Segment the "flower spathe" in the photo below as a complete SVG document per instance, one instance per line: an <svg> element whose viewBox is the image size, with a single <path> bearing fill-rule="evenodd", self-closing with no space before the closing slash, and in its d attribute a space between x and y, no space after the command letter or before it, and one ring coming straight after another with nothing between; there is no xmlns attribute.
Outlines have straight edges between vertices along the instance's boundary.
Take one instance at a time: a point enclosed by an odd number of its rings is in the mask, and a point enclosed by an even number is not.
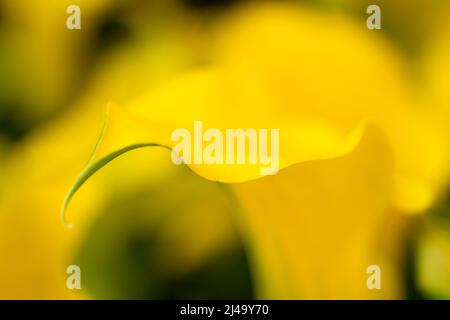
<svg viewBox="0 0 450 320"><path fill-rule="evenodd" d="M280 128L280 170L276 176L262 176L259 165L189 165L191 169L204 178L227 183L242 207L242 229L250 256L259 296L263 298L397 298L402 294L398 271L400 266L402 225L400 213L423 211L431 205L440 192L447 169L447 148L421 111L413 102L399 57L384 41L369 33L365 26L352 23L335 15L320 15L296 6L276 5L250 6L234 14L232 22L221 26L211 47L210 64L195 68L153 90L124 107L113 107L104 138L88 169L93 173L113 158L114 152L135 146L162 145L172 148L171 133L174 129L190 127L195 120L202 120L209 128ZM366 267L372 264L379 265L383 271L383 290L368 290L366 286Z"/></svg>

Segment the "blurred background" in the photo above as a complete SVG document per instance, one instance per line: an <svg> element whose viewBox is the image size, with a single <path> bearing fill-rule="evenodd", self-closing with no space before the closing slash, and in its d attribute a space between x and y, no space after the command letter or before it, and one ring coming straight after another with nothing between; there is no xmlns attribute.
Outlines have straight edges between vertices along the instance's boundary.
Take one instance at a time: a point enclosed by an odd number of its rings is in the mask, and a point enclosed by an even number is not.
<svg viewBox="0 0 450 320"><path fill-rule="evenodd" d="M146 90L196 66L208 63L212 31L218 22L232 18L231 12L251 1L239 0L80 0L74 1L0 0L0 299L139 299L206 298L249 299L258 297L255 287L255 277L249 264L249 253L238 225L240 211L221 186L201 178L185 167L172 167L164 150L143 150L119 159L97 174L79 193L70 210L69 218L77 226L68 232L59 221L59 207L69 187L87 160L102 124L106 103L111 100L125 104ZM415 85L423 89L423 97L437 108L450 110L450 2L445 0L293 0L284 2L322 12L333 12L365 25L367 5L378 4L382 11L382 35L402 56ZM450 193L422 215L409 217L401 283L407 288L402 298L450 298ZM66 269L69 264L79 265L82 271L82 290L69 290L65 287ZM81 9L81 30L68 30L66 7L76 3Z"/></svg>

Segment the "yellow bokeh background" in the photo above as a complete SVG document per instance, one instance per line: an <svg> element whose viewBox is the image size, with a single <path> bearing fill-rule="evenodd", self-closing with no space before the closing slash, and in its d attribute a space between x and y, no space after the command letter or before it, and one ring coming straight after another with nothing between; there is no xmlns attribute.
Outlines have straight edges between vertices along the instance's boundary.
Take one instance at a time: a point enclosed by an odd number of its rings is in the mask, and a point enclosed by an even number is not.
<svg viewBox="0 0 450 320"><path fill-rule="evenodd" d="M450 161L450 44L449 5L443 1L377 0L381 12L381 30L369 30L366 26L368 1L344 0L242 1L161 0L143 1L90 0L76 2L81 11L81 30L66 29L68 1L40 2L3 0L0 5L0 299L112 299L229 298L304 299L450 299L450 197L448 193ZM64 218L74 226L67 229L60 217L61 204L82 170L119 149L137 143L157 143L173 147L169 134L176 128L191 128L195 120L201 120L210 128L280 128L280 171L274 176L261 176L258 167L233 165L173 165L168 150L157 147L136 149L119 157L94 174L72 197ZM368 265L380 265L382 289L372 291L366 286ZM70 290L66 284L68 265L81 266L81 290ZM94 157L87 163L108 112L105 134Z"/></svg>

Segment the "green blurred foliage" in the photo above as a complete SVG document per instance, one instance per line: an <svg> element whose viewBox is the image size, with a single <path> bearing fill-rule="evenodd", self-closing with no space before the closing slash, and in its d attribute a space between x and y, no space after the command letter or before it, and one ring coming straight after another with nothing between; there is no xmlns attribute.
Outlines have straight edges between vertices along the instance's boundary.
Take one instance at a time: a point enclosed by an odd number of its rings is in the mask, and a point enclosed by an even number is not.
<svg viewBox="0 0 450 320"><path fill-rule="evenodd" d="M426 298L435 299L450 299L450 196L429 215L424 217L419 229L416 240L415 257L415 261L411 262L415 265L416 284L418 289Z"/></svg>
<svg viewBox="0 0 450 320"><path fill-rule="evenodd" d="M202 179L185 167L180 167L176 174L176 183L167 183L115 195L91 228L82 246L72 261L86 271L83 280L89 293L100 299L249 299L253 297L248 261L243 247L234 228L232 218L235 215L220 185Z"/></svg>

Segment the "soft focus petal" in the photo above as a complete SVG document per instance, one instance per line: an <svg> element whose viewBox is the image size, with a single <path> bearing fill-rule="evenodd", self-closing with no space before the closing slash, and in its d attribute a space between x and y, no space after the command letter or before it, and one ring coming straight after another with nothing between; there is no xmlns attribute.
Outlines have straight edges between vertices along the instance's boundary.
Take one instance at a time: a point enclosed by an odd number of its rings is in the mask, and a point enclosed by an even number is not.
<svg viewBox="0 0 450 320"><path fill-rule="evenodd" d="M112 107L111 117L100 149L88 168L91 174L107 162L101 159L123 148L155 143L172 148L171 131L180 128L191 130L194 120L202 120L207 128L217 128L223 132L227 128L280 128L280 162L282 170L276 176L261 178L259 166L241 165L190 165L195 172L208 179L232 183L248 181L234 186L242 203L248 232L248 246L252 253L261 296L273 298L399 298L402 294L398 273L401 246L399 212L424 210L431 204L441 187L440 179L444 168L447 151L433 130L428 119L416 108L399 58L386 43L363 29L334 15L324 17L311 12L284 6L261 6L248 9L219 31L219 40L212 48L211 65L199 68L158 87L125 107ZM374 263L383 269L383 291L369 291L366 286L366 268ZM366 132L361 124L366 122L370 125Z"/></svg>
<svg viewBox="0 0 450 320"><path fill-rule="evenodd" d="M288 168L277 175L245 183L232 185L243 206L243 224L248 236L252 261L261 298L343 299L388 298L400 298L403 290L400 280L400 264L402 244L400 238L402 224L399 215L392 207L393 172L391 151L380 133L369 126L361 143L353 152L340 158L299 164ZM366 285L367 275L366 270L369 265L379 265L382 271L382 290L369 290Z"/></svg>

